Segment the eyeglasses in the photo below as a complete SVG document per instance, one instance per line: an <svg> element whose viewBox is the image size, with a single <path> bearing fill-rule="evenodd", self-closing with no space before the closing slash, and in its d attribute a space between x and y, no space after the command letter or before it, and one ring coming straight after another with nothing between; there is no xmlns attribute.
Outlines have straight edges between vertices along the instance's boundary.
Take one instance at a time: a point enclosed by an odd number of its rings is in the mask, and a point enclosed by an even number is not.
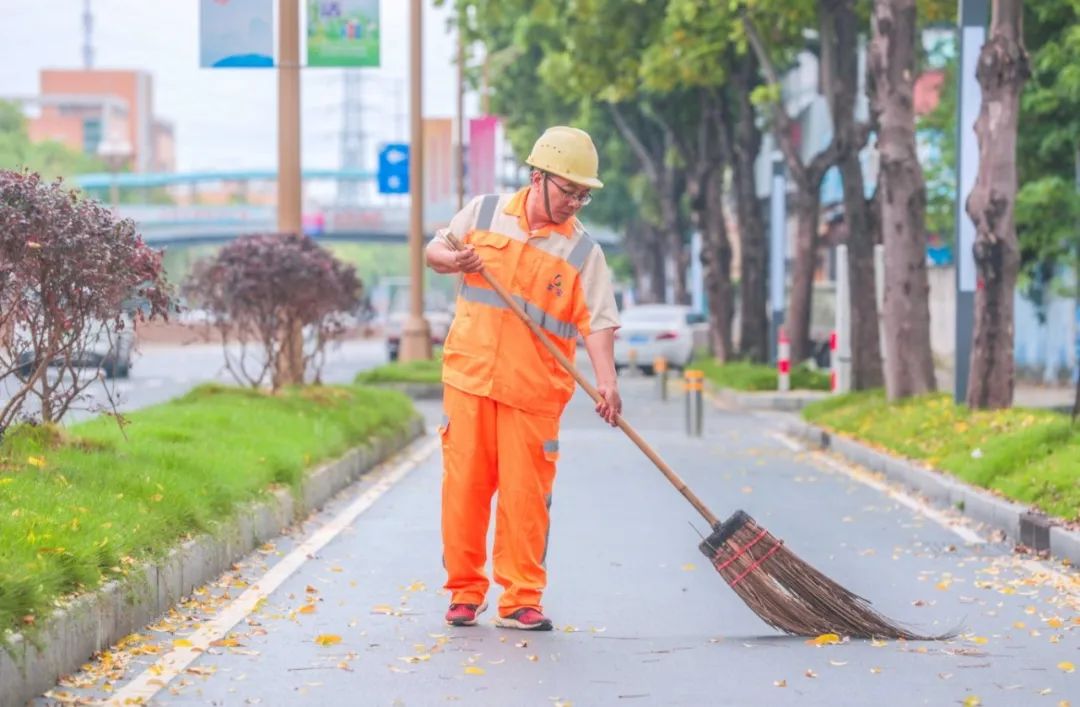
<svg viewBox="0 0 1080 707"><path fill-rule="evenodd" d="M592 199L592 194L588 191L579 193L563 187L549 175L545 175L548 181L556 186L559 191L571 201L577 202L581 207L588 205Z"/></svg>

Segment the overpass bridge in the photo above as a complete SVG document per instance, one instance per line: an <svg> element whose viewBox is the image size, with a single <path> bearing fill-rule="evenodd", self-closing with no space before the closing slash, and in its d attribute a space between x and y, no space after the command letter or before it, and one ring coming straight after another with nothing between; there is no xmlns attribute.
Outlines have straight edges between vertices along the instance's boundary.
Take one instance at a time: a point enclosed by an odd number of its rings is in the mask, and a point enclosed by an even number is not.
<svg viewBox="0 0 1080 707"><path fill-rule="evenodd" d="M158 205L146 203L119 203L116 209L121 216L133 219L147 243L156 247L178 247L223 243L243 235L276 230L276 210L273 206L245 205L214 206L208 205ZM408 197L403 195L377 199L378 203L351 205L332 203L305 209L303 216L303 230L317 240L370 243L406 243L408 239L409 215ZM276 181L276 170L223 170L173 173L105 173L80 175L71 179L77 186L107 202L111 193L168 189L198 188L202 184L238 183ZM338 181L372 182L376 179L375 173L363 170L303 170L303 182ZM445 226L453 215L456 203L443 199L424 205L424 232L429 239L438 228ZM586 220L585 226L606 251L615 252L621 247L621 239L612 229L591 227Z"/></svg>

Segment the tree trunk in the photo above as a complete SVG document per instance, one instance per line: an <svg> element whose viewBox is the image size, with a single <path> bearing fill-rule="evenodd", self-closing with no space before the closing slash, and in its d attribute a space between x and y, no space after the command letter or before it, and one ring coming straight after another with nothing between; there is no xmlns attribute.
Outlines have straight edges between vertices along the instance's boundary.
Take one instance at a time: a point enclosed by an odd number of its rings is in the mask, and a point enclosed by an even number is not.
<svg viewBox="0 0 1080 707"><path fill-rule="evenodd" d="M967 200L966 208L976 227L974 250L977 278L974 331L967 399L968 406L974 408L1005 408L1012 404L1014 384L1014 343L1013 300L1020 259L1014 220L1014 208L1017 189L1016 150L1021 90L1029 74L1028 56L1022 42L1022 0L993 0L989 36L981 50L976 73L982 92L982 103L975 127L979 148L979 168L975 185Z"/></svg>
<svg viewBox="0 0 1080 707"><path fill-rule="evenodd" d="M749 57L743 57L731 77L731 85L737 109L734 130L729 133L736 211L740 242L740 355L754 362L763 363L767 360L769 350L767 308L767 236L756 192L754 165L761 143L761 134L756 124L756 112L749 99L757 64Z"/></svg>
<svg viewBox="0 0 1080 707"><path fill-rule="evenodd" d="M732 298L734 294L731 281L732 250L725 222L723 204L723 169L717 169L706 179L702 261L705 268L705 279L708 292L710 319L710 337L713 355L721 364L734 359L732 340L732 324L734 309Z"/></svg>
<svg viewBox="0 0 1080 707"><path fill-rule="evenodd" d="M922 169L917 156L913 99L917 34L915 0L876 0L873 17L873 35L869 51L870 98L878 129L880 219L885 252L884 322L886 354L885 384L888 400L894 400L930 392L936 389L930 338L929 287L926 260L926 240L925 221L926 195Z"/></svg>
<svg viewBox="0 0 1080 707"><path fill-rule="evenodd" d="M790 340L790 359L793 365L803 361L808 357L810 349L809 342L813 280L818 239L818 222L820 207L818 188L811 190L800 187L796 197L796 233L795 254L791 277L792 285L787 315L784 326Z"/></svg>
<svg viewBox="0 0 1080 707"><path fill-rule="evenodd" d="M837 155L837 144L835 138L806 164L802 158L793 138L793 122L781 100L772 103L772 133L785 158L790 176L796 187L796 234L795 261L792 268L792 288L785 324L790 340L791 362L796 365L806 359L810 351L809 335L814 273L817 251L817 233L820 208L819 200L821 183L827 169L835 163ZM742 21L750 45L768 84L779 87L779 75L761 36L748 14L742 14Z"/></svg>
<svg viewBox="0 0 1080 707"><path fill-rule="evenodd" d="M655 303L662 302L665 288L665 275L662 256L663 250L659 232L655 227L641 220L635 220L627 225L624 243L635 274L636 298L639 303Z"/></svg>
<svg viewBox="0 0 1080 707"><path fill-rule="evenodd" d="M866 197L859 153L866 142L867 126L855 123L855 101L858 82L858 21L853 0L824 0L821 4L822 54L826 93L832 115L838 167L842 177L844 213L848 236L852 357L852 386L855 390L880 387L882 383L880 340L875 292L873 251L877 238Z"/></svg>
<svg viewBox="0 0 1080 707"><path fill-rule="evenodd" d="M659 197L665 245L664 253L674 264L672 283L672 296L675 304L689 304L689 297L687 282L687 271L689 263L689 252L684 243L683 220L680 216L680 192L676 168L665 165L662 169L662 176L659 188Z"/></svg>

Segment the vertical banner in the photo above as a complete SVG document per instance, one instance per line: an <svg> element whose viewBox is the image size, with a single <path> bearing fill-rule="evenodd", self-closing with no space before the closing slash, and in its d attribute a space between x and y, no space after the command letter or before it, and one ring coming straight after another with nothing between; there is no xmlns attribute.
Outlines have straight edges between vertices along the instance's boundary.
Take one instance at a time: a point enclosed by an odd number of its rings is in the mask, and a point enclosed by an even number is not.
<svg viewBox="0 0 1080 707"><path fill-rule="evenodd" d="M380 25L379 0L307 0L307 65L311 67L378 67L380 63Z"/></svg>
<svg viewBox="0 0 1080 707"><path fill-rule="evenodd" d="M206 68L262 68L274 66L274 37L273 0L200 0L200 66Z"/></svg>
<svg viewBox="0 0 1080 707"><path fill-rule="evenodd" d="M469 125L468 167L469 193L474 196L496 192L495 167L495 155L498 118L491 116L471 119Z"/></svg>
<svg viewBox="0 0 1080 707"><path fill-rule="evenodd" d="M449 218L456 203L454 185L453 120L449 118L426 118L423 122L423 141L425 213L428 221L441 216Z"/></svg>

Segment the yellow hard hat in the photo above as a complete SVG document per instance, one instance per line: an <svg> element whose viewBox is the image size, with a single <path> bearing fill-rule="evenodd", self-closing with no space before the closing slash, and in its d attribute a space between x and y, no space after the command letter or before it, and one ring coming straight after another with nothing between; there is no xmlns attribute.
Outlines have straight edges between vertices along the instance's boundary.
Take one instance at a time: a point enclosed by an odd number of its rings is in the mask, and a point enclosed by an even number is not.
<svg viewBox="0 0 1080 707"><path fill-rule="evenodd" d="M537 141L527 159L526 164L545 172L562 177L576 184L595 189L603 189L603 184L598 178L598 153L588 133L576 128L564 126L556 126L547 129Z"/></svg>

